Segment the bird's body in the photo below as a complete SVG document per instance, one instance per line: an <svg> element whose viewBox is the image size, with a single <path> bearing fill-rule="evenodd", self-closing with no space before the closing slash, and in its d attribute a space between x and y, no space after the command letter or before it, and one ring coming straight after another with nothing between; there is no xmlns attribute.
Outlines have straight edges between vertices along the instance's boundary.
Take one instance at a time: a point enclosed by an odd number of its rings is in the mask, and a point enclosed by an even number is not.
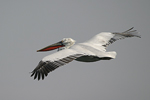
<svg viewBox="0 0 150 100"><path fill-rule="evenodd" d="M85 42L74 45L75 43L75 41L73 39L69 38L65 38L61 41L55 44L49 46L37 51L45 51L52 50L58 48L58 52L52 54L45 57L40 61L38 65L32 72L32 77L34 74L34 78L35 80L38 76L38 80L42 77L43 80L44 78L44 77L48 75L48 73L63 65L72 61L73 60L75 60L85 62L93 62L101 60L107 60L114 59L116 56L116 51L106 52L106 47L110 44L114 42L119 39L122 39L128 37L140 37L137 33L137 31L135 30L131 31L133 28L130 29L124 32L118 33L120 32L112 32L114 33L108 32L103 32L98 34L89 40Z"/></svg>

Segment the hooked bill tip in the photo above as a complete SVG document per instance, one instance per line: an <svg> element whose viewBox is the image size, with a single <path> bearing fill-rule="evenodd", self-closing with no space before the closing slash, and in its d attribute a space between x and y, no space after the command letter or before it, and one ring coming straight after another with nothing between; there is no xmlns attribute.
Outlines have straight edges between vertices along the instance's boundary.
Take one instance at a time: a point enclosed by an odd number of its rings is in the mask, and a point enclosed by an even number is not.
<svg viewBox="0 0 150 100"><path fill-rule="evenodd" d="M38 53L40 50L37 50Z"/></svg>

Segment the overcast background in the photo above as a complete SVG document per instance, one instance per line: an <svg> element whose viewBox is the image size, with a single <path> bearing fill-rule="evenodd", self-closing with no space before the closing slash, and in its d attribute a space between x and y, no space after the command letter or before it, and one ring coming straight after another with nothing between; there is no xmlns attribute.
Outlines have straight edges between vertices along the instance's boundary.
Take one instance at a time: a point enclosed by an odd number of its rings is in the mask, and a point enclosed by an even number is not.
<svg viewBox="0 0 150 100"><path fill-rule="evenodd" d="M0 99L3 100L150 100L150 43L150 0L73 0L4 0L0 0ZM100 32L121 32L130 28L133 27L140 32L142 38L130 38L118 41L109 46L107 50L110 51L116 51L117 55L116 59L91 63L86 63L74 61L53 71L42 81L33 80L33 77L30 77L30 73L37 65L43 57L56 51L42 53L38 53L35 51L56 42L57 42L66 37L70 37L76 40L77 43L84 42Z"/></svg>

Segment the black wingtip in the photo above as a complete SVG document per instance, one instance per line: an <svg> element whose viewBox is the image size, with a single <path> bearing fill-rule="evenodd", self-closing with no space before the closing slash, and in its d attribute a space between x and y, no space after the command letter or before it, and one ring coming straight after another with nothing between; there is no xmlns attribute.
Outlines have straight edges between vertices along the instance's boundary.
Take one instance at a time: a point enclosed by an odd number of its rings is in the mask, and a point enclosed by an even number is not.
<svg viewBox="0 0 150 100"><path fill-rule="evenodd" d="M38 72L38 80L40 80L40 72Z"/></svg>
<svg viewBox="0 0 150 100"><path fill-rule="evenodd" d="M36 71L34 78L35 80L37 77L37 73Z"/></svg>
<svg viewBox="0 0 150 100"><path fill-rule="evenodd" d="M31 77L36 73L33 72L29 72L32 73L30 77Z"/></svg>
<svg viewBox="0 0 150 100"><path fill-rule="evenodd" d="M135 27L131 27L131 28L121 33L125 33L133 29Z"/></svg>

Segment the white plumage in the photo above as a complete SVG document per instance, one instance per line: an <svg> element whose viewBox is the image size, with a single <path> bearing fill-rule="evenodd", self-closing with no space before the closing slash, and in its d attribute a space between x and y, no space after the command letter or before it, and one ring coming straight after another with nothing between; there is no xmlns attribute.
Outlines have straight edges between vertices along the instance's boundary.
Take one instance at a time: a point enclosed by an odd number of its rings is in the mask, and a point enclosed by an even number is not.
<svg viewBox="0 0 150 100"><path fill-rule="evenodd" d="M57 48L58 48L58 52L52 54L45 57L41 60L36 68L32 71L32 77L33 75L35 80L38 76L38 80L40 80L40 78L44 79L44 77L48 75L48 73L63 65L72 61L73 60L75 60L85 62L93 62L101 60L107 60L114 59L116 56L116 51L106 52L106 47L117 40L122 39L128 37L138 37L140 38L137 31L136 30L132 30L133 28L132 26L132 28L124 32L103 32L98 34L89 40L85 42L74 45L76 41L70 38L65 38L61 41L57 43L56 43L37 51L46 51L53 50Z"/></svg>

